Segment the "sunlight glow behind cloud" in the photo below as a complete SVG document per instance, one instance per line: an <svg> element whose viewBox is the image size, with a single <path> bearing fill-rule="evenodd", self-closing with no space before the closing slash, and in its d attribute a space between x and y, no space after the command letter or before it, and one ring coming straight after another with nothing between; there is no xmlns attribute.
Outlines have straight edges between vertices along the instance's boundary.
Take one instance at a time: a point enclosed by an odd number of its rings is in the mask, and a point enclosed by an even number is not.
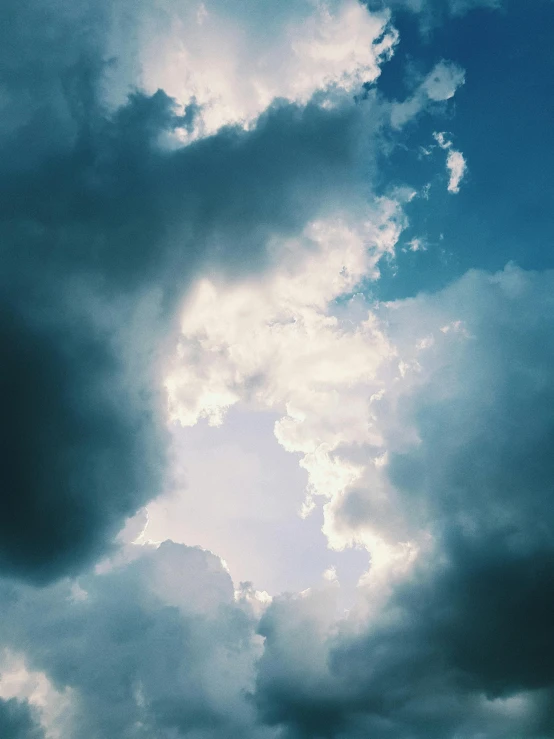
<svg viewBox="0 0 554 739"><path fill-rule="evenodd" d="M201 107L199 117L193 136L206 135L227 124L248 125L276 99L284 98L293 102L305 103L317 92L331 105L335 96L354 92L364 83L374 82L380 74L380 66L393 52L397 39L396 31L388 23L389 13L370 13L356 0L287 0L278 10L272 5L211 0L200 4L177 5L167 1L167 10L173 10L170 24L160 23L159 34L151 34L152 19L146 19L145 42L140 51L143 80L146 89L153 92L161 87L183 105L193 102Z"/></svg>
<svg viewBox="0 0 554 739"><path fill-rule="evenodd" d="M554 138L550 122L554 4L457 0L5 0L0 11L0 417L0 739L506 739L548 739L554 735L554 455L554 271L549 251Z"/></svg>

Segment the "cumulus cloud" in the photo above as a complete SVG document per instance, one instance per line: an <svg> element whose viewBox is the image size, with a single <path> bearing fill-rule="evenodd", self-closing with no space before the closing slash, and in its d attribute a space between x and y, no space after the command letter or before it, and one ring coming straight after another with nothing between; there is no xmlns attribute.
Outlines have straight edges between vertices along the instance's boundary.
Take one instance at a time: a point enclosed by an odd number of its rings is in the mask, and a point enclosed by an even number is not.
<svg viewBox="0 0 554 739"><path fill-rule="evenodd" d="M255 285L223 289L202 285L184 313L181 359L189 374L183 375L183 390L198 380L207 391L203 405L191 405L176 383L170 387L183 423L194 423L201 414L219 424L229 404L240 402L284 407L288 415L276 425L276 435L285 448L305 454L302 463L310 474L311 494L326 497L324 529L335 547L362 542L372 554L371 569L361 584L362 598L346 620L337 620L335 596L314 593L274 599L259 624L266 643L258 671L254 700L264 720L273 726L286 726L293 736L453 736L502 736L511 729L522 736L546 737L552 728L551 689L550 648L552 542L549 494L551 482L552 383L548 382L554 314L551 273L531 274L512 266L495 275L474 271L438 294L375 306L355 297L329 315L336 293L348 294L349 284L337 281L333 260L325 250L329 277L316 293L301 267L303 291L280 292L278 272L264 287L269 307L266 315L256 301ZM310 334L305 320L317 308L333 328L326 343L324 329ZM339 264L353 243L344 236L332 249ZM291 376L284 370L271 374L285 360L297 368ZM329 373L320 377L309 359L317 356L317 368L329 367ZM365 374L356 376L356 358L362 356ZM296 398L306 366L307 390ZM309 406L309 390L317 395L316 406ZM248 344L255 335L259 354ZM276 320L276 299L284 318ZM298 330L301 342L291 340ZM235 393L224 397L223 387Z"/></svg>
<svg viewBox="0 0 554 739"><path fill-rule="evenodd" d="M456 150L450 150L447 156L446 166L450 173L450 176L448 186L448 191L454 193L458 193L460 189L460 183L464 176L467 168L465 159L462 153Z"/></svg>
<svg viewBox="0 0 554 739"><path fill-rule="evenodd" d="M143 84L146 90L153 92L160 87L183 104L194 101L201 106L201 113L192 135L196 136L211 132L227 123L239 123L247 126L275 99L281 98L305 104L314 93L330 95L339 91L353 92L363 83L373 83L379 75L381 63L392 54L398 36L388 22L388 12L370 13L356 0L331 0L320 3L298 0L281 4L278 10L269 3L212 0L200 3L163 2L161 16L159 6L154 4L138 17L138 54Z"/></svg>
<svg viewBox="0 0 554 739"><path fill-rule="evenodd" d="M347 528L375 524L392 537L409 535L420 543L420 553L410 569L410 578L397 577L379 607L374 610L375 582L366 581L369 609L353 610L349 618L319 631L319 622L334 610L311 601L316 612L307 617L302 597L281 605L275 600L261 622L267 644L258 677L257 701L268 721L285 724L300 736L326 736L318 722L323 715L329 736L456 736L548 736L552 729L551 619L552 615L552 509L548 499L552 476L549 448L552 433L551 384L547 379L554 315L551 297L552 274L533 274L510 268L496 276L473 272L443 292L383 307L400 354L418 358L400 382L389 383L375 410L376 425L385 430L382 449L388 449L388 459L371 478L348 489L334 515ZM308 650L305 661L293 639L303 639L318 632L317 657ZM380 495L379 477L396 495ZM404 517L403 531L394 517Z"/></svg>
<svg viewBox="0 0 554 739"><path fill-rule="evenodd" d="M144 549L140 557L103 575L91 575L81 579L78 597L68 581L42 590L3 583L3 598L12 605L3 611L2 640L15 653L23 653L30 668L46 675L57 691L68 691L65 712L57 721L65 721L63 737L175 737L187 733L192 736L266 736L263 729L257 730L246 694L253 684L254 666L262 645L254 629L254 612L249 602L257 596L247 590L235 596L232 580L219 559L209 552L168 542L154 550ZM49 721L49 736L53 736L60 723ZM32 694L34 714L44 712ZM13 698L15 719L21 711ZM42 615L39 620L34 616L38 609Z"/></svg>
<svg viewBox="0 0 554 739"><path fill-rule="evenodd" d="M338 449L344 445L377 443L371 422L370 396L377 397L381 387L380 373L396 352L371 314L357 315L339 303L355 291L362 278L376 278L378 260L392 252L404 220L399 202L385 199L369 210L362 211L354 222L340 220L313 222L302 236L312 247L301 249L296 241L287 243L279 266L261 280L228 286L201 281L185 307L177 356L166 378L171 416L182 425L194 425L202 416L215 425L222 423L227 409L240 402L282 414L274 429L278 441L287 451L302 454L301 466L309 473L305 515L312 509L314 496L333 498L360 476L364 465L342 458ZM369 403L360 403L361 394Z"/></svg>
<svg viewBox="0 0 554 739"><path fill-rule="evenodd" d="M191 102L184 110L163 91L128 93L130 83L140 83L144 63L123 43L118 60L110 59L126 10L125 4L76 4L71 10L54 0L44 5L8 3L3 31L3 100L13 114L5 118L0 139L2 204L0 208L3 249L1 340L6 358L0 376L4 423L2 431L2 535L0 565L4 570L42 581L77 569L107 549L122 521L163 489L165 414L157 376L159 355L171 330L175 308L200 265L208 262L231 274L261 267L270 257L273 241L299 232L324 209L338 210L360 199L359 190L374 155L373 139L383 120L372 98L357 106L352 99L352 85L375 78L393 43L384 14L373 15L354 2L315 11L305 55L329 57L329 70L288 102L271 104L273 94L288 95L288 90L269 90L268 110L248 127L226 127L186 146L175 132L192 130L207 101ZM337 86L348 93L330 105L307 99L319 87ZM227 118L223 122L258 115L261 102ZM360 39L351 49L349 27L359 25ZM137 22L148 9L130 15Z"/></svg>
<svg viewBox="0 0 554 739"><path fill-rule="evenodd" d="M352 1L282 3L274 9L259 3L66 3L50 0L43 4L7 2L0 30L1 89L0 182L2 398L0 556L0 734L11 739L359 739L547 737L554 733L553 685L554 552L552 506L554 276L509 267L497 274L473 271L436 293L380 304L370 295L384 260L392 260L414 190L400 187L377 196L374 172L392 134L422 112L452 98L465 75L453 62L439 61L405 102L389 103L370 88L397 41L387 14ZM128 517L166 488L168 426L224 425L231 410L275 414L275 440L298 461L309 478L301 516L320 508L324 535L333 550L357 547L372 561L345 613L339 571L327 566L320 587L272 596L247 583L234 583L226 564L209 550L167 542L155 546L134 520L128 525L114 557L115 537ZM448 153L449 191L458 192L466 161L444 134L436 133L437 145ZM476 3L451 3L453 14Z"/></svg>
<svg viewBox="0 0 554 739"><path fill-rule="evenodd" d="M71 700L71 690L58 691L43 672L29 670L24 659L5 648L0 658L0 698L7 703L19 706L20 714L26 713L31 720L26 722L41 739L63 739L70 725L72 707ZM8 731L7 736L11 736Z"/></svg>

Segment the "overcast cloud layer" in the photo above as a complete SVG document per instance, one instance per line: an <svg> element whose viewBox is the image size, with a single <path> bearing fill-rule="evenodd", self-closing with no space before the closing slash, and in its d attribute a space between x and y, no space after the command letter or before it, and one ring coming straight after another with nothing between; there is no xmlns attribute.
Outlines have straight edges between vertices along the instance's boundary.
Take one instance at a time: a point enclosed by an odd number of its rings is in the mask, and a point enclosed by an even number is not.
<svg viewBox="0 0 554 739"><path fill-rule="evenodd" d="M548 268L552 233L532 265L519 266L499 235L492 256L472 242L462 260L455 245L475 237L474 219L488 161L481 142L517 114L519 93L493 108L477 104L495 39L508 37L531 78L551 54L547 33L529 44L514 0L255 1L124 0L7 2L0 9L0 398L0 736L4 739L544 739L554 738L554 271ZM512 202L531 241L552 225L541 208L526 207L529 183L522 179ZM542 162L547 143L524 135L502 154ZM465 68L475 26L491 37L474 52L485 59L479 75ZM531 27L554 27L554 6L541 0L528 10ZM478 233L493 234L503 178L500 173ZM464 105L472 113L487 126L460 127ZM551 104L551 88L537 89L538 109Z"/></svg>

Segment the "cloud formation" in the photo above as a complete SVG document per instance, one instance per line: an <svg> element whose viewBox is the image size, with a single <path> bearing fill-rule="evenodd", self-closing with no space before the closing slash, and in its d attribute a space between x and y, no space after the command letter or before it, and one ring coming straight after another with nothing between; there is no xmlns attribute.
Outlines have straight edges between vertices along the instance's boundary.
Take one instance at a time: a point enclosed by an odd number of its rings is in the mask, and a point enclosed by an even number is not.
<svg viewBox="0 0 554 739"><path fill-rule="evenodd" d="M455 95L456 91L465 81L465 74L463 69L451 62L443 60L437 63L434 67L421 82L412 95L405 101L393 103L391 107L391 123L393 128L400 129L408 122L412 120L430 104L443 102L449 100Z"/></svg>
<svg viewBox="0 0 554 739"><path fill-rule="evenodd" d="M375 10L353 0L287 1L274 8L262 2L61 2L5 3L0 29L0 190L1 487L0 515L0 734L10 739L273 739L546 739L554 734L554 515L552 504L554 417L554 273L526 271L510 264L498 274L475 269L435 291L386 302L375 299L381 273L397 268L396 248L419 187L381 180L385 159L422 149L409 138L426 112L444 116L466 73L453 61L429 57L408 99L390 101L375 85L399 40L389 18L400 2ZM169 438L183 428L218 430L233 412L275 418L274 438L308 476L300 515L321 528L331 551L358 548L369 565L355 588L344 588L339 570L327 565L320 583L299 592L267 594L249 582L236 583L218 552L168 541L148 542L148 503L164 492L184 460L172 458ZM216 466L220 509L206 525L220 524L242 477L228 466L254 463L232 450L203 459ZM457 193L466 171L465 159L443 132L434 134L439 148L447 153L448 191ZM409 258L424 260L435 246L424 235L408 242ZM496 2L443 3L450 16ZM440 6L407 0L402 5L425 16ZM283 477L263 492L279 495Z"/></svg>
<svg viewBox="0 0 554 739"><path fill-rule="evenodd" d="M458 193L460 189L460 184L466 173L467 167L465 159L461 152L453 148L452 142L446 138L444 133L440 132L432 134L442 150L447 151L446 167L449 172L449 180L447 188L450 193Z"/></svg>
<svg viewBox="0 0 554 739"><path fill-rule="evenodd" d="M512 267L497 276L474 272L441 293L387 306L391 333L402 326L397 341L407 359L410 345L417 359L403 377L390 385L377 403L376 426L386 429L382 446L389 459L366 479L367 487L352 484L334 513L339 525L361 529L376 524L384 535L418 540L419 552L407 578L392 578L384 603L374 609L383 582L366 580L368 607L353 610L347 622L328 622L321 636L318 623L333 610L314 605L317 614L306 617L302 599L271 606L261 623L267 644L258 678L258 702L268 720L290 724L300 736L360 736L372 731L377 736L506 736L549 736L552 730L551 692L554 678L550 670L552 599L552 528L550 443L552 431L551 384L546 378L551 358L546 339L553 329L552 274L529 274ZM292 637L296 629L316 640L317 657L295 646ZM379 494L384 485L398 497Z"/></svg>
<svg viewBox="0 0 554 739"><path fill-rule="evenodd" d="M0 700L0 730L6 739L44 739L44 734L40 727L34 719L32 714L27 704L12 698L8 700Z"/></svg>
<svg viewBox="0 0 554 739"><path fill-rule="evenodd" d="M65 721L64 737L176 737L188 733L192 736L265 736L255 731L251 706L245 696L252 683L254 664L262 645L252 626L254 616L246 593L235 601L232 580L217 557L208 552L167 542L157 549L143 552L138 559L103 575L91 575L81 580L77 593L67 581L43 590L4 584L3 639L15 653L26 652L29 666L46 674L58 691L71 691L70 701L59 721ZM36 608L43 614L39 621L34 616ZM57 729L56 722L50 724L51 734Z"/></svg>
<svg viewBox="0 0 554 739"><path fill-rule="evenodd" d="M288 0L277 9L268 3L212 0L206 3L179 3L169 0L160 7L153 4L136 18L140 42L137 49L144 88L153 93L159 86L183 105L193 101L201 106L201 113L191 133L193 137L213 132L223 125L233 123L247 126L277 98L304 104L316 93L334 94L357 91L363 83L373 83L379 75L382 62L392 55L398 34L389 24L389 11L370 13L356 0L332 0L322 3L313 3L306 0Z"/></svg>
<svg viewBox="0 0 554 739"><path fill-rule="evenodd" d="M192 99L184 110L163 91L127 93L137 60L124 44L118 60L109 60L124 5L78 3L71 11L53 1L44 6L8 4L2 32L5 37L4 94L13 116L6 119L0 142L3 155L0 175L3 254L1 339L7 359L2 369L3 428L2 531L0 565L4 571L42 581L75 570L107 549L122 521L163 489L165 414L156 376L159 352L172 329L172 316L193 275L206 261L232 274L263 266L273 239L300 231L323 208L338 208L354 200L372 156L369 137L380 125L379 112L370 122L371 100L357 106L350 95L352 84L374 79L395 38L386 32L386 15L372 15L356 3L339 4L338 15L317 10L310 49L335 58L333 43L339 46L335 70L313 80L300 97L291 93L292 102L270 103L267 111L248 127L226 127L186 146L178 132L192 131L204 108ZM347 90L329 105L307 99L320 86ZM352 21L364 38L353 50L342 48ZM255 117L261 108L253 106L248 114Z"/></svg>

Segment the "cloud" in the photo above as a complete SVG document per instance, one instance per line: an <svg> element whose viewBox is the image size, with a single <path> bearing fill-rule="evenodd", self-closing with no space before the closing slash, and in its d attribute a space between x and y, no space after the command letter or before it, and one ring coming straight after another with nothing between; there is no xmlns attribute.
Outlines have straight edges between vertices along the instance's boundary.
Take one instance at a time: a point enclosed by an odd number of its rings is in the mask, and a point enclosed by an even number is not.
<svg viewBox="0 0 554 739"><path fill-rule="evenodd" d="M373 525L387 539L411 537L420 552L409 568L394 575L382 599L382 582L367 578L363 584L368 604L358 603L345 620L333 621L334 607L306 594L282 602L276 598L263 617L260 628L267 641L258 676L256 699L267 721L290 727L292 736L375 736L392 737L517 736L544 737L553 731L552 694L554 679L551 666L552 572L553 565L551 488L552 384L548 378L553 326L552 273L526 273L512 266L496 276L473 271L442 292L381 307L400 356L411 368L388 385L374 408L374 425L384 433L381 448L373 451L374 458L387 450L387 460L347 489L334 511L335 524L353 528ZM305 651L297 648L296 639L309 644L307 634L316 644Z"/></svg>
<svg viewBox="0 0 554 739"><path fill-rule="evenodd" d="M448 186L448 191L452 193L458 193L460 189L460 183L464 176L467 168L463 154L459 151L453 150L448 153L446 166L450 172L450 176Z"/></svg>
<svg viewBox="0 0 554 739"><path fill-rule="evenodd" d="M192 736L303 737L456 737L549 736L552 728L552 586L554 555L551 500L552 381L553 273L530 273L511 266L497 275L473 271L438 293L372 307L375 321L394 348L356 396L362 409L370 398L372 443L365 438L366 429L333 412L311 431L321 434L335 415L334 434L342 433L335 457L364 468L355 483L334 492L328 508L328 523L341 536L367 542L374 559L348 615L339 610L340 584L333 576L319 589L261 599L247 586L235 593L231 577L217 557L201 550L167 542L157 549L134 547L126 562L80 577L78 590L67 580L41 590L3 580L2 640L14 653L24 655L29 670L43 672L57 691L70 690L72 724L66 736L170 736L188 731ZM238 285L220 293L225 316L244 315L239 298L247 288ZM338 409L351 388L351 376L333 371L335 404ZM288 298L308 315L315 313L310 284L304 277L308 308L293 283ZM389 548L385 567L363 530L374 531ZM327 231L305 264L328 263ZM351 322L367 321L367 314L354 300L344 308ZM278 295L279 272L265 286L266 295ZM412 555L401 556L400 542L413 541ZM325 279L328 300L340 287ZM352 258L363 254L351 235ZM335 350L345 337L333 328ZM206 326L206 308L193 318ZM252 403L265 385L252 385ZM274 396L287 388L271 385ZM271 358L280 357L274 341ZM263 316L262 324L277 325Z"/></svg>
<svg viewBox="0 0 554 739"><path fill-rule="evenodd" d="M296 102L275 102L246 129L229 126L186 145L175 132L191 130L204 108L193 100L184 111L164 91L128 93L130 83L140 82L133 52L123 45L119 59L110 61L124 5L78 3L71 11L53 0L45 5L9 3L4 35L4 100L14 113L6 118L0 139L1 231L3 252L1 341L7 358L0 375L3 410L1 569L40 582L77 570L107 550L125 519L163 489L166 414L160 390L159 359L172 328L175 311L195 274L207 263L229 275L259 270L271 259L272 243L295 235L323 211L338 210L362 199L358 193L375 154L374 138L384 121L373 96L359 105L352 100L351 86L376 76L393 38L386 35L386 19L350 2L317 16L306 54L330 55L328 74L314 79ZM331 84L348 92L332 100L307 101L313 89ZM360 26L360 44L343 46L353 22ZM254 117L261 108L247 108Z"/></svg>
<svg viewBox="0 0 554 739"><path fill-rule="evenodd" d="M391 123L394 129L400 129L408 122L412 120L430 104L447 101L455 95L456 91L465 81L465 72L454 63L443 60L437 63L416 89L412 96L402 102L396 102L391 105Z"/></svg>
<svg viewBox="0 0 554 739"><path fill-rule="evenodd" d="M407 101L390 104L369 87L397 40L386 15L347 0L329 4L281 3L265 27L258 3L175 5L62 3L52 0L42 5L9 3L0 38L3 67L0 179L2 402L0 577L0 734L19 739L219 739L332 739L508 736L543 739L554 731L552 452L554 276L510 267L497 275L474 271L437 293L383 304L371 297L383 260L392 260L413 191L407 187L376 196L373 175L387 135L427 109L451 99L465 75L454 63L439 62ZM207 550L174 543L140 544L136 519L122 536L139 544L114 543L127 518L166 488L167 400L174 425L224 424L231 409L277 415L275 437L309 475L302 516L319 506L330 548L361 547L372 560L346 613L343 608L339 569L327 568L321 587L272 597L248 583L235 584L223 560ZM448 152L449 190L458 190L466 162L441 133L437 144ZM159 19L150 41L143 37L155 14ZM222 453L211 464L230 464Z"/></svg>
<svg viewBox="0 0 554 739"><path fill-rule="evenodd" d="M426 36L442 23L451 18L460 17L473 10L481 8L486 9L500 9L503 5L503 0L386 0L382 2L375 0L374 4L369 2L369 8L385 6L395 13L399 11L406 11L418 15L421 30Z"/></svg>
<svg viewBox="0 0 554 739"><path fill-rule="evenodd" d="M8 739L44 739L44 734L37 723L35 721L31 711L26 703L12 699L6 701L0 699L0 729L2 736Z"/></svg>
<svg viewBox="0 0 554 739"><path fill-rule="evenodd" d="M57 691L43 672L30 671L27 667L24 659L5 649L0 659L0 698L7 702L11 701L21 706L27 705L26 711L31 719L35 733L43 739L63 739L67 732L71 717L71 701L72 695L70 689L62 692Z"/></svg>
<svg viewBox="0 0 554 739"><path fill-rule="evenodd" d="M176 358L168 370L166 382L172 418L187 427L206 417L211 424L221 424L228 409L239 402L255 409L270 409L281 416L275 425L275 436L286 451L301 454L301 465L308 473L308 493L304 509L305 515L312 509L314 495L332 498L360 475L361 465L341 458L337 450L344 444L374 443L370 407L360 401L360 395L372 396L381 390L379 373L395 352L371 314L355 316L339 303L356 291L361 279L376 278L378 260L392 252L404 221L400 203L386 198L372 208L364 208L354 220L343 218L312 222L303 234L304 248L297 238L280 246L281 262L262 279L228 286L206 281L200 282L185 308Z"/></svg>
<svg viewBox="0 0 554 739"><path fill-rule="evenodd" d="M380 64L392 54L398 35L388 23L389 16L387 12L368 13L366 7L355 0L331 0L317 4L304 0L289 0L276 10L265 3L214 0L204 3L178 3L169 1L162 3L163 16L158 5L148 4L136 20L139 39L137 54L144 88L153 93L159 86L183 105L195 99L202 108L193 136L204 135L232 122L247 126L277 98L304 104L316 93L332 97L338 92L354 92L364 83L374 82L380 74Z"/></svg>
<svg viewBox="0 0 554 739"><path fill-rule="evenodd" d="M243 310L256 304L254 285L222 290L204 285L184 313L182 362L210 388L216 380L236 393L230 400L285 406L289 415L276 425L276 435L286 449L303 452L313 494L327 496L324 530L335 547L357 541L368 547L373 561L363 584L369 602L357 606L347 622L337 622L334 601L322 607L318 596L306 594L273 601L259 627L266 646L259 668L255 700L267 723L290 726L294 736L357 736L372 730L379 736L454 736L464 730L470 737L484 726L487 736L502 736L512 724L524 736L543 736L552 721L547 694L554 678L544 661L544 671L533 668L540 654L550 654L552 544L548 493L552 472L548 450L552 429L549 337L553 331L552 274L526 273L512 266L496 276L473 271L441 293L374 307L371 325L383 335L379 343L361 329L368 321L364 303L346 302L341 316L351 321L351 329L327 316L331 330L326 347L325 330L307 331L306 319L317 305L308 276L325 272L312 269L298 272L304 290L296 292L289 278L287 300L278 292L279 276L263 286L269 313ZM182 422L193 423L203 411L217 424L229 401L215 391L212 404L191 407ZM327 311L336 292L347 291L346 285L330 280L328 291L315 292ZM276 321L276 305L294 307L294 319ZM320 378L308 361L312 355L321 369L329 358L329 374ZM318 409L308 404L310 393L302 389L302 366ZM331 253L344 260L347 241L344 236ZM357 380L355 359L363 356L364 384ZM197 363L204 355L208 364L195 369L189 347L195 346ZM208 319L215 304L227 323ZM255 356L247 342L255 341L259 351ZM283 360L296 368L287 374ZM192 379L186 375L182 386L188 388ZM334 264L327 251L325 265ZM291 340L298 330L301 343Z"/></svg>
<svg viewBox="0 0 554 739"><path fill-rule="evenodd" d="M44 316L40 318L8 303L2 314L0 337L4 359L0 375L2 403L2 502L0 564L3 570L44 581L61 571L74 571L92 556L98 556L117 531L123 516L131 514L139 502L147 500L159 486L159 473L163 452L152 422L154 402L135 398L135 391L152 394L141 385L134 389L123 367L101 335L94 335L88 323L74 321L68 327L56 313L54 326Z"/></svg>
<svg viewBox="0 0 554 739"><path fill-rule="evenodd" d="M186 305L181 325L182 337L174 370L167 378L172 416L184 425L192 425L201 417L207 417L212 424L221 423L225 410L238 401L243 394L277 408L290 404L302 415L302 406L311 395L307 386L311 383L314 403L319 395L313 384L315 371L319 374L322 393L338 372L356 382L358 374L367 372L369 356L360 356L357 366L342 360L350 344L362 351L364 340L326 312L329 303L355 288L363 276L376 275L379 258L393 250L403 217L396 201L383 200L374 211L367 209L352 223L340 218L310 223L301 237L278 245L282 264L264 279L228 287L216 285L206 280L200 283ZM320 361L329 348L337 349L337 342L344 344L344 350L328 366ZM363 332L381 342L378 334L369 323Z"/></svg>
<svg viewBox="0 0 554 739"><path fill-rule="evenodd" d="M460 185L461 181L465 175L467 168L466 162L463 154L459 151L454 149L451 141L447 140L444 133L441 132L433 134L435 139L441 148L448 151L446 165L449 175L448 191L452 193L458 193L460 189Z"/></svg>
<svg viewBox="0 0 554 739"><path fill-rule="evenodd" d="M58 691L70 689L67 711L57 719L64 722L64 737L172 737L188 733L192 736L265 736L264 731L255 729L251 706L244 696L252 686L254 665L262 644L253 627L254 617L247 598L256 598L254 593L235 596L231 579L218 558L206 551L166 542L156 549L143 548L138 558L103 575L88 575L80 580L79 597L75 597L71 583L65 582L40 590L18 585L1 584L8 608L3 612L3 639L16 652L26 654L26 661L34 669L45 673ZM50 723L51 733L57 729L56 721ZM34 706L39 715L42 707Z"/></svg>

